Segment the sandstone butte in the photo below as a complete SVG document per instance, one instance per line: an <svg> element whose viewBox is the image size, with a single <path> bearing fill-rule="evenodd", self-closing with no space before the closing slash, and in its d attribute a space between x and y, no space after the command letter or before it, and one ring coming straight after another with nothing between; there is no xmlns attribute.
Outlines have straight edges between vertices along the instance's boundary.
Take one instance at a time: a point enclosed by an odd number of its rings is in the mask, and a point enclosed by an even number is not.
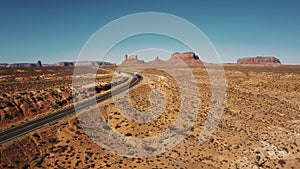
<svg viewBox="0 0 300 169"><path fill-rule="evenodd" d="M281 63L279 59L275 57L266 57L258 56L256 57L249 57L241 58L237 60L237 64L261 64L265 65L272 64L280 65Z"/></svg>
<svg viewBox="0 0 300 169"><path fill-rule="evenodd" d="M137 55L133 55L131 56L125 55L124 59L121 64L122 65L130 66L134 65L147 64L174 64L184 62L188 65L202 65L203 63L195 53L191 52L179 53L177 52L172 54L170 59L166 61L159 59L158 55L153 61L146 62L143 60L139 60Z"/></svg>

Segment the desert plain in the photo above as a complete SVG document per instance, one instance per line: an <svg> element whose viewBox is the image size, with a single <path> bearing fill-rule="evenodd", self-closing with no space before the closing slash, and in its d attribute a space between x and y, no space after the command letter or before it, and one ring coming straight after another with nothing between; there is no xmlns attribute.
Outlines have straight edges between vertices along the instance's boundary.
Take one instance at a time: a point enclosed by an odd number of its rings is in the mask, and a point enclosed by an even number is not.
<svg viewBox="0 0 300 169"><path fill-rule="evenodd" d="M180 91L174 79L167 72L154 68L145 69L139 73L144 77L139 84L130 89L128 97L135 108L145 113L151 106L149 97L153 89L161 91L167 99L165 109L157 119L147 123L139 123L127 118L117 108L113 99L108 99L96 105L47 126L11 140L0 145L0 168L55 168L59 169L80 168L138 168L142 169L153 168L179 168L255 168L300 168L300 66L275 65L277 66L223 64L226 81L226 96L220 121L210 137L203 142L199 142L199 137L211 108L211 85L207 71L204 66L193 66L189 67L195 78L195 85L199 90L198 99L191 95L191 100L201 103L198 109L195 123L176 146L172 147L161 153L146 157L130 157L113 153L94 142L92 138L87 135L84 129L85 125L79 121L82 114L88 114L100 110L110 129L128 137L141 138L153 137L165 131L175 122L181 107ZM2 130L51 112L73 103L72 90L73 67L44 67L40 68L0 68L1 95L0 106L0 126ZM98 94L110 90L109 85L117 67L98 67L96 83L99 88ZM180 75L182 68L172 68L172 72ZM155 148L144 147L146 151L155 151ZM90 78L88 74L83 73L81 78ZM98 120L90 117L91 125ZM83 92L83 96L88 98L90 93ZM122 96L118 101L122 104ZM121 150L125 145L119 145Z"/></svg>

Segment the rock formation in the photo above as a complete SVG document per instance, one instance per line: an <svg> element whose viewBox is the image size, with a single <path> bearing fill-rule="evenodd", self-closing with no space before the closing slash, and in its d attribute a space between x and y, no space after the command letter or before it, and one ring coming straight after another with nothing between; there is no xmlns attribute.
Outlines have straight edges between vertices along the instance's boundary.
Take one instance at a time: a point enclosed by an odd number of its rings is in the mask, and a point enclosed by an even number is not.
<svg viewBox="0 0 300 169"><path fill-rule="evenodd" d="M102 61L99 61L98 64L98 66L113 66L117 64L114 63Z"/></svg>
<svg viewBox="0 0 300 169"><path fill-rule="evenodd" d="M168 62L173 63L178 63L182 61L189 65L199 65L203 64L203 63L195 53L191 52L180 53L176 52L171 55L171 59L168 60Z"/></svg>
<svg viewBox="0 0 300 169"><path fill-rule="evenodd" d="M111 65L115 65L115 64L107 62L101 61L75 61L77 62L73 62L74 66L101 66L108 65L106 66Z"/></svg>
<svg viewBox="0 0 300 169"><path fill-rule="evenodd" d="M274 57L266 57L259 56L255 57L247 57L239 59L237 61L238 64L281 64L280 60L278 58Z"/></svg>
<svg viewBox="0 0 300 169"><path fill-rule="evenodd" d="M55 65L60 66L74 66L74 63L72 62L59 62Z"/></svg>
<svg viewBox="0 0 300 169"><path fill-rule="evenodd" d="M7 67L8 65L8 63L0 63L0 67Z"/></svg>
<svg viewBox="0 0 300 169"><path fill-rule="evenodd" d="M58 66L111 66L116 65L116 64L108 62L102 61L77 61L75 62L59 62L55 65Z"/></svg>
<svg viewBox="0 0 300 169"><path fill-rule="evenodd" d="M138 60L138 56L136 55L132 55L130 56L126 55L125 54L124 59L122 63L122 65L133 65L138 64L142 64L145 62L142 60Z"/></svg>
<svg viewBox="0 0 300 169"><path fill-rule="evenodd" d="M163 60L162 60L157 56L155 59L155 60L147 62L147 64L153 64L151 65L156 64L166 64L167 62Z"/></svg>
<svg viewBox="0 0 300 169"><path fill-rule="evenodd" d="M42 67L42 62L39 60L38 59L36 66L37 67Z"/></svg>
<svg viewBox="0 0 300 169"><path fill-rule="evenodd" d="M15 63L7 65L7 67L36 67L36 64L32 63Z"/></svg>
<svg viewBox="0 0 300 169"><path fill-rule="evenodd" d="M185 63L188 65L199 65L203 64L203 63L195 53L191 52L179 53L177 52L172 54L170 59L166 61L159 59L158 55L153 61L145 62L142 60L138 60L138 56L136 55L129 56L125 55L123 62L120 64L125 66L129 65L146 64L154 65L157 64L176 64L184 62Z"/></svg>

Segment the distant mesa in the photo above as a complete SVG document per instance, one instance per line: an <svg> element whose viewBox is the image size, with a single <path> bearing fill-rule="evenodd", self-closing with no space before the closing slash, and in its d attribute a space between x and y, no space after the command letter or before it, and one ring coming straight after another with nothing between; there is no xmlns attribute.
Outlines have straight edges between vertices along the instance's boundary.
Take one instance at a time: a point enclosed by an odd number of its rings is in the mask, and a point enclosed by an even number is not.
<svg viewBox="0 0 300 169"><path fill-rule="evenodd" d="M7 63L0 63L0 67L8 67L9 64Z"/></svg>
<svg viewBox="0 0 300 169"><path fill-rule="evenodd" d="M176 52L171 55L170 59L166 60L167 61L160 59L157 55L154 60L147 62L143 60L138 59L138 55L133 55L129 56L125 54L124 59L120 65L124 66L145 65L159 65L164 64L168 65L168 64L172 65L177 64L184 62L186 64L190 66L197 65L202 65L205 63L204 62L200 60L198 56L193 52L188 52L180 53ZM46 66L44 67L51 66L113 66L117 64L113 63L112 63L104 61L75 61L71 62L67 61L63 62L58 62L55 64L43 64L40 60L36 62L38 63L15 63L11 64L5 63L0 63L0 67L41 67ZM280 65L281 61L277 58L272 56L266 57L260 56L256 56L258 57L247 57L241 58L237 60L237 64L247 64L252 65L250 64L261 65Z"/></svg>
<svg viewBox="0 0 300 169"><path fill-rule="evenodd" d="M111 62L99 61L75 61L77 62L73 62L74 66L110 66L115 65L117 64L109 63Z"/></svg>
<svg viewBox="0 0 300 169"><path fill-rule="evenodd" d="M74 62L59 62L55 65L58 66L111 66L116 65L116 64L108 62L102 61L76 61Z"/></svg>
<svg viewBox="0 0 300 169"><path fill-rule="evenodd" d="M180 53L176 52L171 55L171 59L167 61L173 63L177 63L181 60L185 62L186 64L191 65L200 65L204 63L199 59L199 55L198 57L194 52L190 52Z"/></svg>
<svg viewBox="0 0 300 169"><path fill-rule="evenodd" d="M125 55L123 62L122 61L121 65L126 65L124 66L131 65L150 64L150 65L157 64L173 64L182 63L182 61L189 65L202 65L203 63L195 53L191 52L179 53L177 52L172 54L170 59L166 61L162 60L157 56L154 61L144 62L143 60L139 60L137 55L130 55L132 56Z"/></svg>
<svg viewBox="0 0 300 169"><path fill-rule="evenodd" d="M281 61L277 58L272 56L270 57L256 56L258 57L249 57L241 58L237 60L237 64L257 64L268 65L272 64L271 65L275 64L276 65L280 65L281 63Z"/></svg>
<svg viewBox="0 0 300 169"><path fill-rule="evenodd" d="M58 62L55 64L42 64L42 62L41 61L37 61L37 63L15 63L11 64L5 63L0 63L0 67L32 67L55 66L113 66L117 64L103 61L84 61L66 62Z"/></svg>
<svg viewBox="0 0 300 169"><path fill-rule="evenodd" d="M15 63L11 64L5 63L0 63L0 67L41 67L43 66L41 61L39 61L41 60L37 61L37 63Z"/></svg>
<svg viewBox="0 0 300 169"><path fill-rule="evenodd" d="M74 62L59 62L55 65L58 66L74 66Z"/></svg>

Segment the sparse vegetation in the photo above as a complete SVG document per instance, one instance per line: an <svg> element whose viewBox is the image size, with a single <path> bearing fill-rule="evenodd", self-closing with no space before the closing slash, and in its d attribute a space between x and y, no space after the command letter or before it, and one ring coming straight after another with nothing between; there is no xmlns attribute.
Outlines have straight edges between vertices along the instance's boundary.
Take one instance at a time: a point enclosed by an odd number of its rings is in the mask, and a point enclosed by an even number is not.
<svg viewBox="0 0 300 169"><path fill-rule="evenodd" d="M0 68L0 89L2 93L0 97L0 130L8 127L12 124L20 124L25 118L32 119L40 115L45 114L69 104L73 103L72 84L73 67L44 67L40 68ZM107 86L110 86L112 74L115 67L107 67L106 70L99 70L98 73L103 75L96 79L96 84ZM90 96L89 92L82 90L81 94L86 98ZM98 93L109 88L99 88ZM119 79L119 81L123 81L125 79ZM84 79L83 79L82 83L85 83ZM84 78L90 78L88 76Z"/></svg>
<svg viewBox="0 0 300 169"><path fill-rule="evenodd" d="M49 138L48 141L49 143L54 144L58 142L57 138Z"/></svg>
<svg viewBox="0 0 300 169"><path fill-rule="evenodd" d="M269 67L242 67L226 66L227 94L226 103L222 118L217 128L206 142L199 144L199 136L203 129L211 104L210 99L211 95L208 75L204 68L198 67L191 68L196 79L200 95L198 99L201 104L199 110L196 123L179 144L161 154L144 158L132 158L116 155L101 147L88 137L80 126L87 124L79 122L76 116L72 116L58 122L54 125L41 129L37 132L29 134L14 142L8 143L0 147L1 153L6 155L1 156L0 163L2 168L14 167L19 168L69 168L144 168L150 167L155 168L267 168L296 168L300 165L298 140L294 135L299 132L299 114L300 106L298 102L300 90L299 84L300 78L300 73L299 69L281 67L277 69ZM177 84L167 73L153 69L142 71L144 78L143 83L129 91L131 101L135 107L144 114L150 107L149 95L154 88L163 91L167 99L167 106L157 119L148 123L140 123L127 119L120 110L116 109L115 104L107 102L99 104L100 110L110 115L108 122L103 128L107 130L111 129L126 136L134 138L143 138L152 137L169 129L174 133L181 131L176 127L170 127L176 120L181 109L179 103L181 102ZM157 149L151 144L142 146L142 151L154 153ZM99 120L92 117L88 117L90 128ZM130 143L113 148L133 147ZM89 112L96 110L96 106L84 111ZM158 81L160 76L167 77L162 80ZM94 136L94 139L102 138ZM127 154L133 154L133 150ZM180 74L178 70L174 71Z"/></svg>

